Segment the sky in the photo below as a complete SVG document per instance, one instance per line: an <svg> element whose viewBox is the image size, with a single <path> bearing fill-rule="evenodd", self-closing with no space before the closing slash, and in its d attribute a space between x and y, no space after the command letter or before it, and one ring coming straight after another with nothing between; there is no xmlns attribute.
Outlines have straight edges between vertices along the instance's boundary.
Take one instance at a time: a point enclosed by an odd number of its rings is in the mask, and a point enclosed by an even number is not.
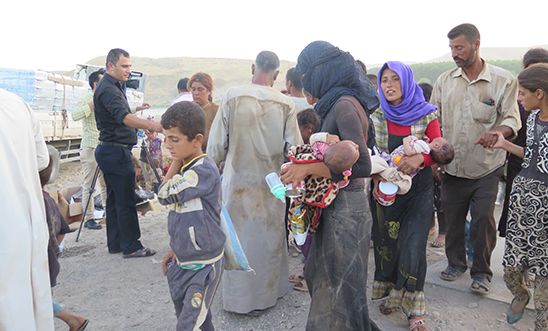
<svg viewBox="0 0 548 331"><path fill-rule="evenodd" d="M153 1L77 0L4 0L0 5L3 16L0 22L2 46L0 53L0 67L27 69L58 70L72 70L77 63L83 63L97 56L104 56L112 48L123 48L133 56L158 58L163 57L207 57L253 59L261 50L272 50L283 60L296 61L301 50L313 40L325 40L346 51L367 64L379 64L389 60L397 60L409 63L427 61L449 52L447 32L456 25L467 22L475 24L481 32L481 47L529 47L548 44L548 25L542 15L548 11L548 0L513 1L507 0L416 1L400 0L355 1L337 0L276 0L272 1L256 0L157 0Z"/></svg>

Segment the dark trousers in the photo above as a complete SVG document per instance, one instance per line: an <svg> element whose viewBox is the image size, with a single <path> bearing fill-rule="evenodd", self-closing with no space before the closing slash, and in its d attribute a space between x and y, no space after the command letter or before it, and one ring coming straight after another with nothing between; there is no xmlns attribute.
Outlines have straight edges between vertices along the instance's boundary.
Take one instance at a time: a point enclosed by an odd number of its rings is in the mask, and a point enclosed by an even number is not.
<svg viewBox="0 0 548 331"><path fill-rule="evenodd" d="M492 276L490 265L491 255L496 243L496 227L493 213L498 189L498 183L503 168L499 169L479 179L466 179L445 174L442 187L442 203L447 224L446 245L446 254L449 265L463 272L467 269L465 238L465 223L467 214L469 209L472 217L471 226L471 233L474 252L473 264L470 272L472 277L486 277L490 280Z"/></svg>
<svg viewBox="0 0 548 331"><path fill-rule="evenodd" d="M434 212L437 217L438 225L438 235L446 235L446 229L445 212L442 207L441 198L441 193L442 183L434 179L434 185L433 189L434 193ZM434 216L433 214L431 226L434 226Z"/></svg>
<svg viewBox="0 0 548 331"><path fill-rule="evenodd" d="M505 191L505 195L503 207L501 215L498 226L499 235L502 237L506 237L507 222L509 207L509 202L513 181L522 169L520 164L515 164L509 162L507 166L507 171Z"/></svg>
<svg viewBox="0 0 548 331"><path fill-rule="evenodd" d="M202 269L196 271L183 269L174 263L168 264L167 278L171 296L174 304L177 318L176 331L189 331L193 330L214 331L215 329L212 322L211 306L218 286L220 282L224 264L224 260L222 259L212 264L207 265Z"/></svg>
<svg viewBox="0 0 548 331"><path fill-rule="evenodd" d="M107 242L108 248L111 253L122 251L125 254L130 254L144 247L139 241L140 235L140 231L136 207L135 190L135 171L130 149L119 146L110 146L98 145L95 154L98 165L103 173L107 188L106 214L107 222Z"/></svg>

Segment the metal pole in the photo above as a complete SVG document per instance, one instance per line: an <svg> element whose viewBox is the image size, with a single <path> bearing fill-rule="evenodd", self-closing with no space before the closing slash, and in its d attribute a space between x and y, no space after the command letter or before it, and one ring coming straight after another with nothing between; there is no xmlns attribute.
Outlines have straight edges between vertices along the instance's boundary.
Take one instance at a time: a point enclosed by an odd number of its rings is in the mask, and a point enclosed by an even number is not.
<svg viewBox="0 0 548 331"><path fill-rule="evenodd" d="M96 183L99 173L100 169L98 165L97 164L90 188L89 189L89 193L82 217L82 221L81 221L76 239L76 242L78 242L82 227L85 221L85 217L91 200L94 192ZM106 206L104 206L104 207L106 211Z"/></svg>

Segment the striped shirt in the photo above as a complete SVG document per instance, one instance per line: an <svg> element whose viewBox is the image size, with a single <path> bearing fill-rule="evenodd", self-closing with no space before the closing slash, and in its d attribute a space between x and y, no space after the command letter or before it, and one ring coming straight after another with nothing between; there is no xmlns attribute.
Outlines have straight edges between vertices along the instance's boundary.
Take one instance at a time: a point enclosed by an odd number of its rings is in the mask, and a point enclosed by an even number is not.
<svg viewBox="0 0 548 331"><path fill-rule="evenodd" d="M93 108L89 106L93 97L93 93L89 93L86 97L82 98L78 103L75 109L72 113L72 120L77 121L82 120L82 136L81 147L87 147L94 148L98 145L99 139L99 132L97 128L95 116Z"/></svg>

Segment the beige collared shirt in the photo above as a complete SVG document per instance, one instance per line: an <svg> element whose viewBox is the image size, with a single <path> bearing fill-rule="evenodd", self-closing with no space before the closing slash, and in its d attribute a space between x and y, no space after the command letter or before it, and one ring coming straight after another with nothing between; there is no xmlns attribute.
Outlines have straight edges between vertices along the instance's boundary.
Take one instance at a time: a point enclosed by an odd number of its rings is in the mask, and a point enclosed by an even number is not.
<svg viewBox="0 0 548 331"><path fill-rule="evenodd" d="M464 178L477 179L485 176L504 164L506 156L506 151L499 149L489 149L475 144L481 133L502 125L510 127L516 136L521 124L517 102L517 81L508 71L484 62L484 67L476 80L470 81L461 68L452 69L443 73L437 80L434 86L430 102L438 106L443 135L455 148L455 159L446 166L446 171L451 175Z"/></svg>

